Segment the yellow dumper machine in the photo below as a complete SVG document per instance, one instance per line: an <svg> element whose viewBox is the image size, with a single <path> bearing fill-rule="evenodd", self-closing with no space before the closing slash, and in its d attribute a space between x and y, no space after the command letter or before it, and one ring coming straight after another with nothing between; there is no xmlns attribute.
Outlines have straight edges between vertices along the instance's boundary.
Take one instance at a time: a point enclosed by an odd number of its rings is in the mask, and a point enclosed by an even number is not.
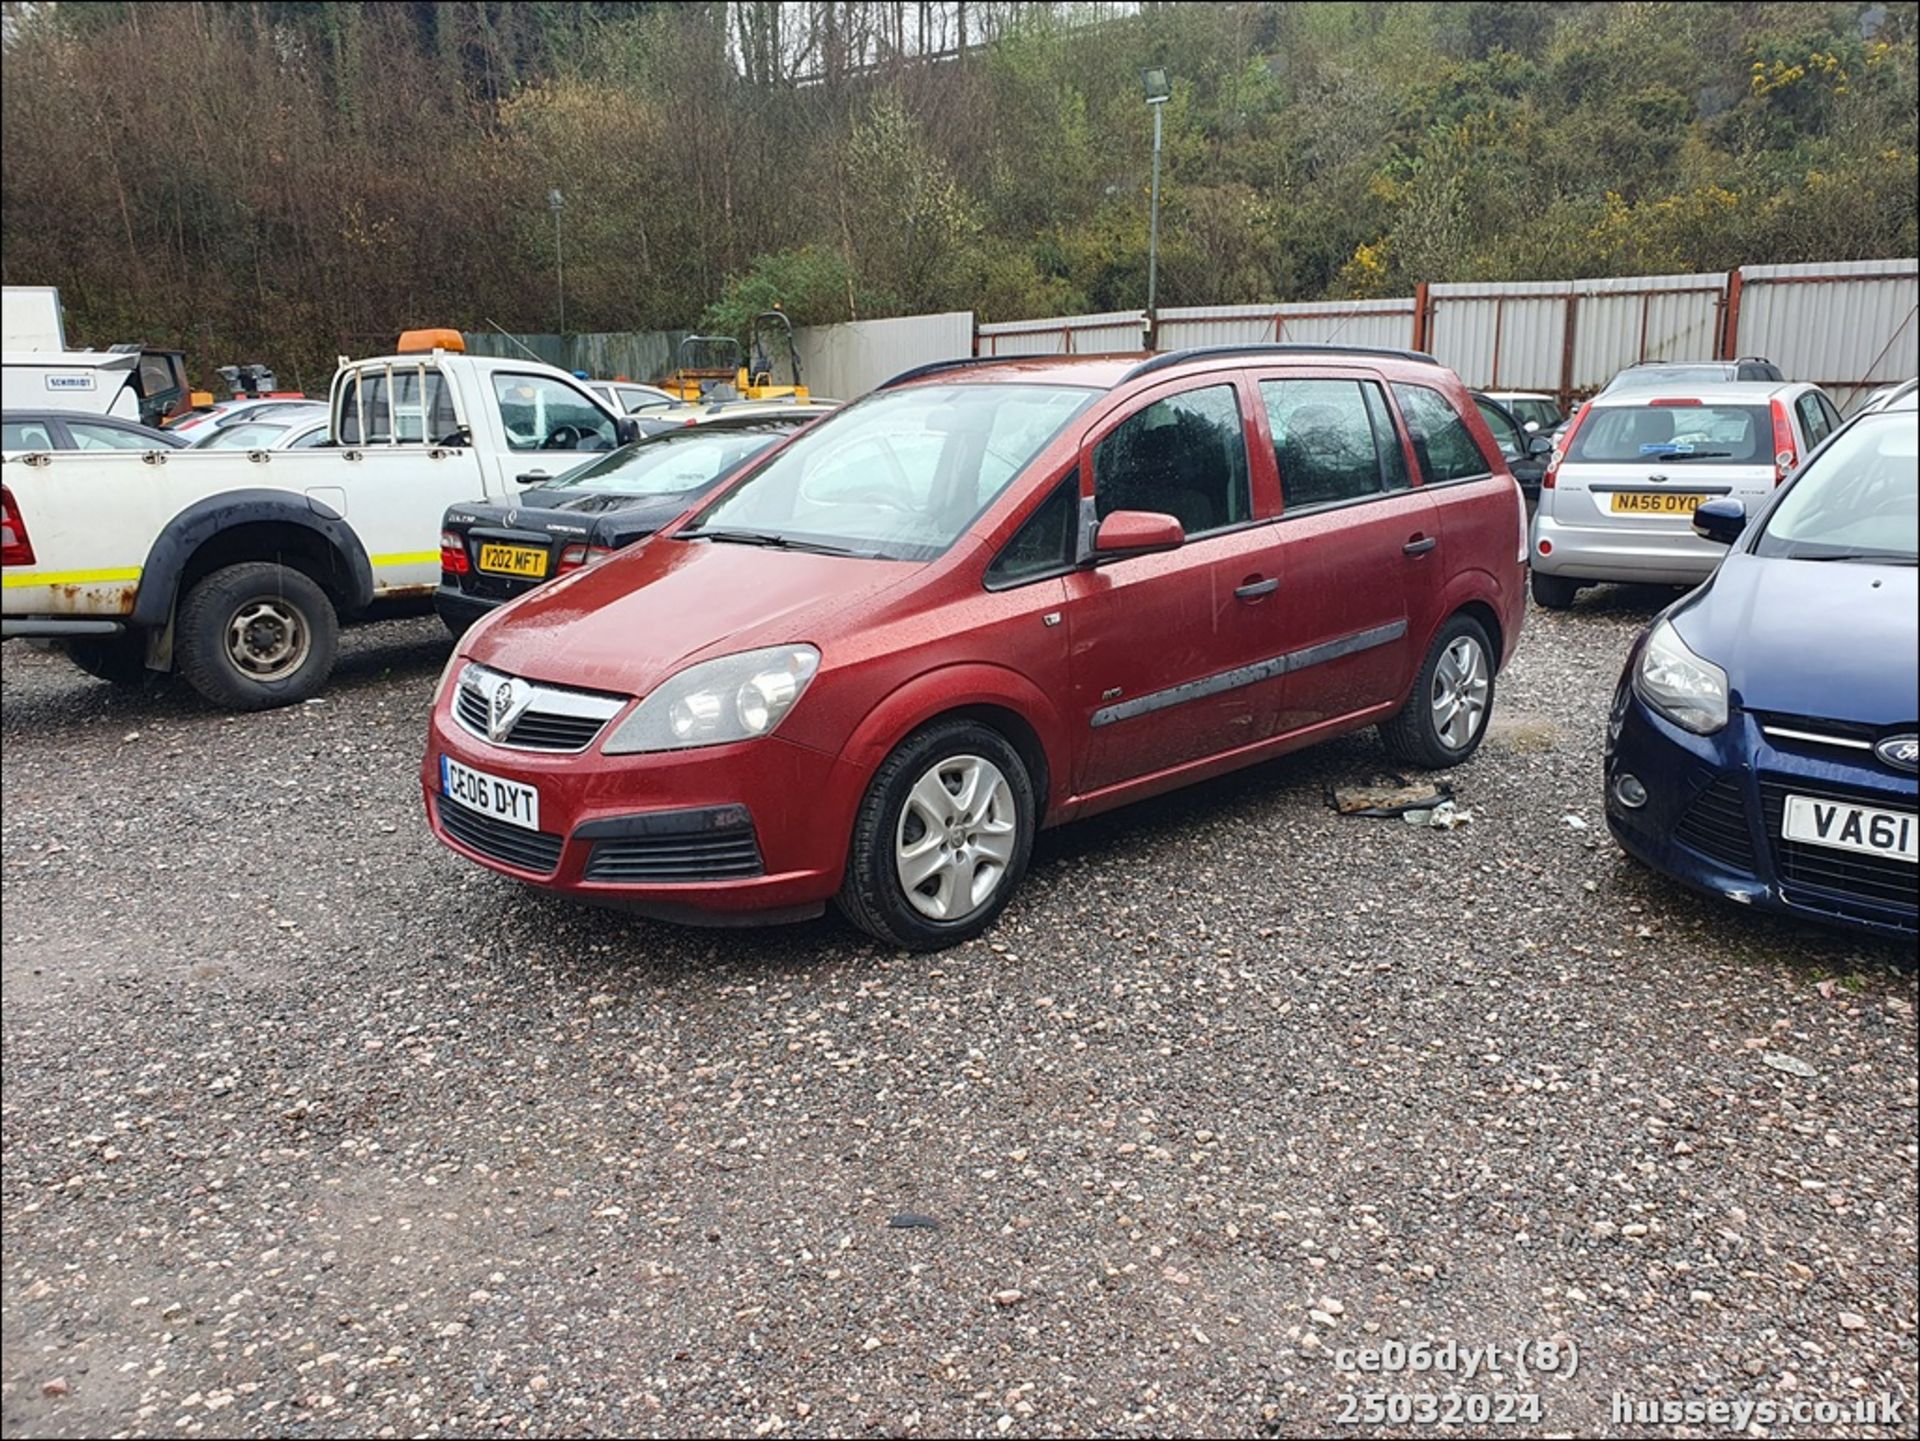
<svg viewBox="0 0 1920 1441"><path fill-rule="evenodd" d="M754 316L749 337L750 355L743 356L741 344L732 336L688 335L678 345L675 370L657 385L688 404L733 399L807 401L811 395L803 382L791 320L778 308ZM784 351L784 363L791 376L791 384L775 383L775 359L769 348L769 340Z"/></svg>

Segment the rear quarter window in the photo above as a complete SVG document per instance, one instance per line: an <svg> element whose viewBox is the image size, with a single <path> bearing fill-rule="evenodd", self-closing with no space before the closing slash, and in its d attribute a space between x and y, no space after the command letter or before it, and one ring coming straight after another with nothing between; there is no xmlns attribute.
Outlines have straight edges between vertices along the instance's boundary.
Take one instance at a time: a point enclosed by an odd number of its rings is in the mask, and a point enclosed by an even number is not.
<svg viewBox="0 0 1920 1441"><path fill-rule="evenodd" d="M1442 393L1427 386L1398 382L1392 387L1413 441L1425 483L1431 484L1490 475L1492 466L1457 411Z"/></svg>

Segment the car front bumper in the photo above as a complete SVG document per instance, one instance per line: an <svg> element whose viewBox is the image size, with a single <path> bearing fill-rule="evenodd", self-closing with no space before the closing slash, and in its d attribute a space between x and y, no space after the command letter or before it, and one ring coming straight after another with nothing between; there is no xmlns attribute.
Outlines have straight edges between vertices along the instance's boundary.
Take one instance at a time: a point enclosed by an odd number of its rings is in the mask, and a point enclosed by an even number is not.
<svg viewBox="0 0 1920 1441"><path fill-rule="evenodd" d="M751 924L816 916L840 887L853 821L866 779L850 762L778 738L667 753L607 756L598 749L622 718L614 717L585 752L560 754L496 747L466 730L450 713L451 686L435 703L420 777L428 820L437 839L466 858L529 884L669 920L702 924ZM442 756L493 777L533 786L539 791L537 833L500 821L481 822L442 794Z"/></svg>
<svg viewBox="0 0 1920 1441"><path fill-rule="evenodd" d="M1727 550L1689 533L1659 532L1627 525L1571 525L1553 519L1544 503L1534 513L1530 538L1530 561L1533 569L1543 574L1577 580L1632 582L1654 584L1693 585L1710 576Z"/></svg>
<svg viewBox="0 0 1920 1441"><path fill-rule="evenodd" d="M1906 941L1917 933L1916 867L1890 858L1870 857L1788 841L1780 834L1783 797L1790 791L1912 813L1920 799L1916 782L1877 765L1775 746L1751 714L1737 709L1724 729L1704 738L1682 730L1651 711L1623 677L1610 720L1604 767L1605 811L1610 831L1622 848L1651 867L1699 890L1763 909ZM1648 799L1636 809L1622 803L1618 783L1629 774L1644 786Z"/></svg>

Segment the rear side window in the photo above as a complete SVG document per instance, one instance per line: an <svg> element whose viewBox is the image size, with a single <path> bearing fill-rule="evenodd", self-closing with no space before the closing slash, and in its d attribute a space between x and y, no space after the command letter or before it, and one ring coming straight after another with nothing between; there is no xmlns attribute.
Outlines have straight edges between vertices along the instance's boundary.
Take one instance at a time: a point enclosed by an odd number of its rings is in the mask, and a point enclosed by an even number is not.
<svg viewBox="0 0 1920 1441"><path fill-rule="evenodd" d="M1392 386L1409 429L1426 484L1481 477L1491 473L1491 467L1463 421L1442 393L1425 386L1401 383Z"/></svg>
<svg viewBox="0 0 1920 1441"><path fill-rule="evenodd" d="M4 427L4 449L9 452L19 450L50 450L54 448L50 431L45 424L38 422L5 422Z"/></svg>
<svg viewBox="0 0 1920 1441"><path fill-rule="evenodd" d="M1354 500L1406 486L1405 460L1379 387L1350 379L1305 379L1260 382L1260 391L1273 438L1285 505L1289 511Z"/></svg>
<svg viewBox="0 0 1920 1441"><path fill-rule="evenodd" d="M70 420L67 425L75 450L146 450L160 448L152 437L106 425Z"/></svg>
<svg viewBox="0 0 1920 1441"><path fill-rule="evenodd" d="M1645 461L1713 461L1731 464L1769 463L1771 454L1771 414L1766 406L1730 405L1660 405L1596 407L1576 434L1568 461L1594 463L1637 463Z"/></svg>
<svg viewBox="0 0 1920 1441"><path fill-rule="evenodd" d="M340 441L346 445L408 443L462 444L459 424L445 380L439 371L415 366L395 367L357 371L342 383L340 393Z"/></svg>
<svg viewBox="0 0 1920 1441"><path fill-rule="evenodd" d="M1073 524L1078 506L1079 489L1076 477L1057 487L1019 529L987 569L985 579L989 588L997 589L1062 571L1073 563Z"/></svg>
<svg viewBox="0 0 1920 1441"><path fill-rule="evenodd" d="M1119 510L1158 512L1175 515L1190 538L1249 520L1251 513L1249 473L1242 420L1236 390L1231 386L1216 386L1181 393L1154 402L1119 425L1097 445L1094 455L1095 500L1100 517Z"/></svg>

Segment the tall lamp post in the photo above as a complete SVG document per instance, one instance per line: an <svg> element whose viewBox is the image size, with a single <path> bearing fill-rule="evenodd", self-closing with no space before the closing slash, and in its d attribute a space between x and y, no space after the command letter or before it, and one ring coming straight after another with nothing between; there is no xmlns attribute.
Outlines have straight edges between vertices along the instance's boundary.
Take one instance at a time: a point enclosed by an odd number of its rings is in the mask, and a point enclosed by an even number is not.
<svg viewBox="0 0 1920 1441"><path fill-rule="evenodd" d="M551 188L548 195L548 205L553 215L556 239L555 245L556 279L558 294L558 328L561 335L565 335L564 276L562 253L561 214L564 203L562 191L557 188Z"/></svg>
<svg viewBox="0 0 1920 1441"><path fill-rule="evenodd" d="M1157 288L1157 247L1160 168L1162 141L1162 108L1170 97L1170 86L1166 69L1152 66L1141 71L1145 100L1153 115L1153 146L1150 214L1149 265L1147 308L1150 326L1155 315Z"/></svg>

